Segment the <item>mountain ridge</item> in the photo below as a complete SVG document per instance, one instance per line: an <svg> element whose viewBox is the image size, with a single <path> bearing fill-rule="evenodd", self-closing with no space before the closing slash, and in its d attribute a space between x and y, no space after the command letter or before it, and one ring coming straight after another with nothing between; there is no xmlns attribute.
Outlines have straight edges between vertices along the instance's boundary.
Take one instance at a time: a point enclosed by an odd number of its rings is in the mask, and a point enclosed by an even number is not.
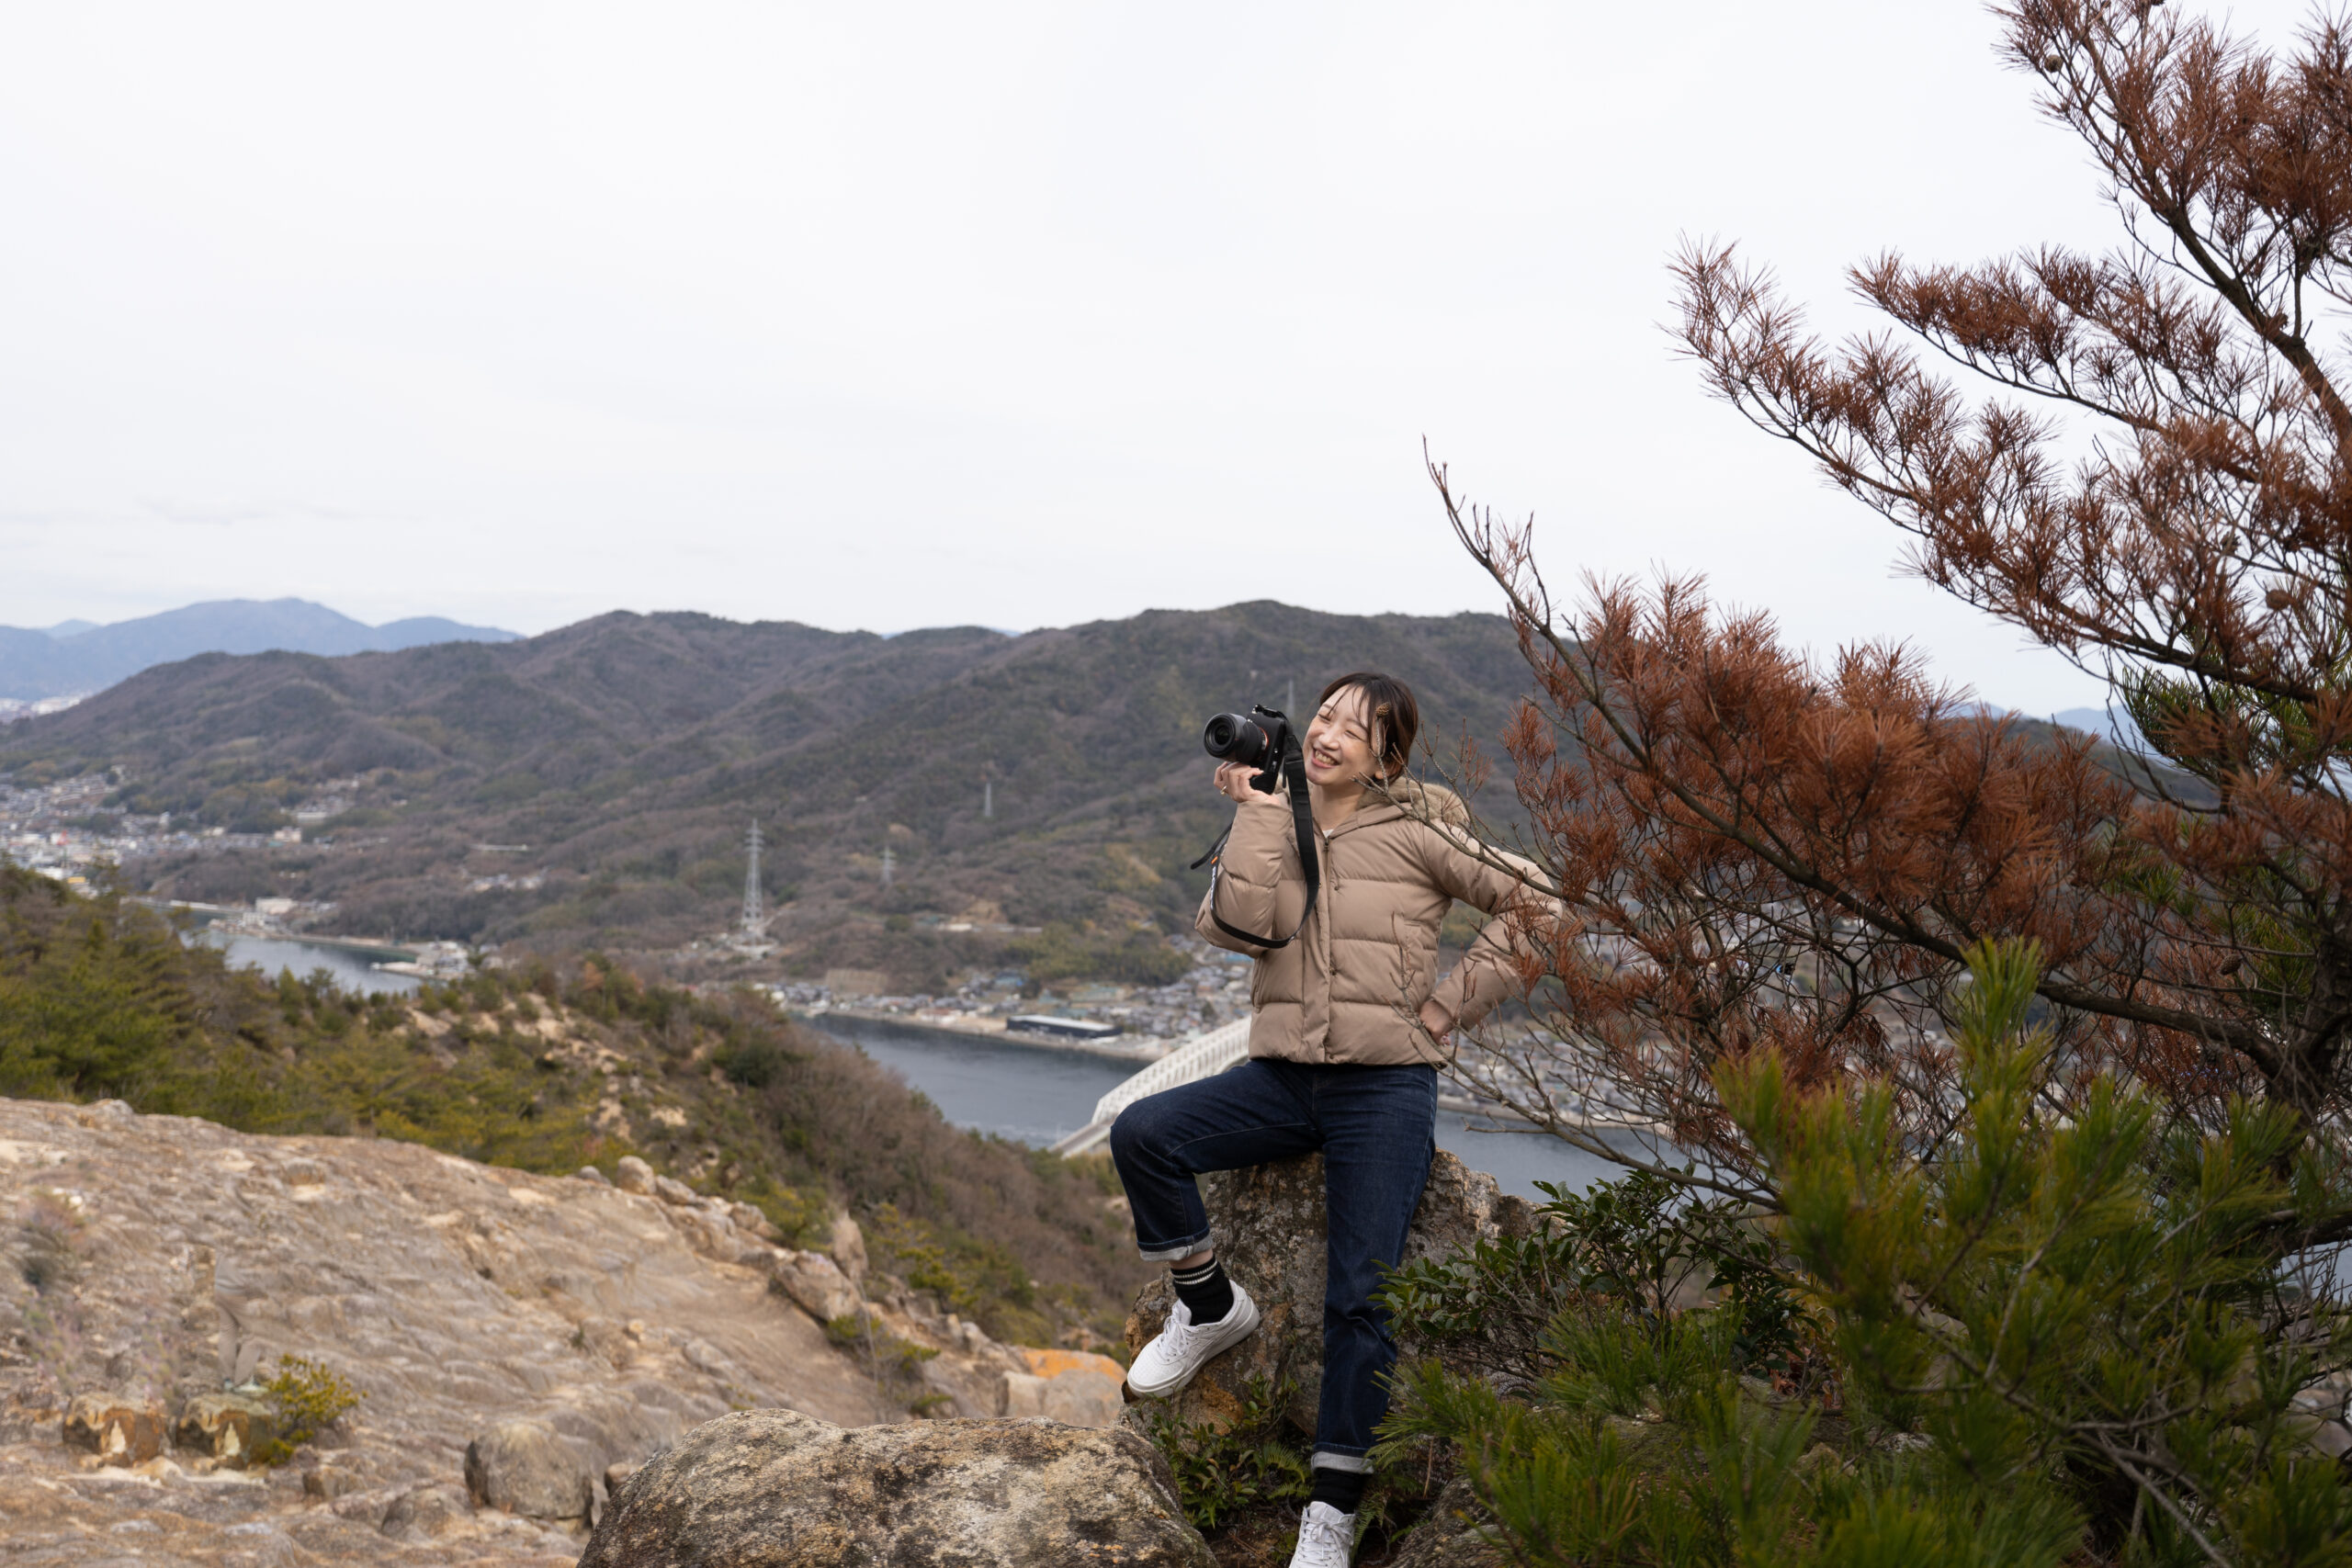
<svg viewBox="0 0 2352 1568"><path fill-rule="evenodd" d="M277 649L335 656L364 651L393 651L446 641L518 641L518 634L498 628L469 626L439 616L409 617L372 626L314 602L286 598L269 601L240 600L210 601L107 625L71 620L45 628L0 627L0 698L28 701L102 691L148 668L207 653L250 654Z"/></svg>
<svg viewBox="0 0 2352 1568"><path fill-rule="evenodd" d="M133 863L143 891L234 903L269 895L335 901L340 929L550 946L671 947L730 925L742 894L744 828L761 818L785 964L869 963L922 979L922 967L988 961L979 939L936 942L888 927L994 910L978 923L1186 929L1203 881L1187 864L1223 821L1198 734L1211 713L1260 701L1307 705L1328 679L1353 669L1387 669L1413 684L1424 705L1424 735L1442 750L1466 732L1491 754L1529 674L1502 616L1339 616L1262 602L1203 612L1167 611L1013 636L972 626L881 635L684 614L613 613L513 643L455 643L332 658L288 652L204 656L150 670L69 710L0 729L0 768L33 784L97 769L121 770L108 809L254 832L282 824L302 799L334 783L350 809L319 830L332 842L266 853L190 852ZM523 872L539 878L529 891L472 886ZM526 859L475 851L478 844L532 845Z"/></svg>

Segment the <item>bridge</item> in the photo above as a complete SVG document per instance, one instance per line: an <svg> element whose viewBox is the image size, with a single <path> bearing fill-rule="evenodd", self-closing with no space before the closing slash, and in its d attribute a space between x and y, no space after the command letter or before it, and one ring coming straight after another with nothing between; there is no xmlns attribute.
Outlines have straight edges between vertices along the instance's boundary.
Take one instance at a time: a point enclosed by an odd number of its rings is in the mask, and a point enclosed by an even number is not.
<svg viewBox="0 0 2352 1568"><path fill-rule="evenodd" d="M1247 1058L1250 1021L1245 1019L1196 1036L1110 1090L1098 1102L1088 1124L1052 1145L1050 1151L1068 1158L1092 1151L1107 1142L1112 1123L1125 1108L1144 1097L1223 1072ZM1482 1119L1495 1130L1538 1131L1539 1124L1510 1106L1464 1094L1441 1092L1436 1102L1441 1110ZM1621 1113L1595 1114L1589 1108L1579 1111L1561 1110L1559 1122L1594 1131L1624 1133L1662 1139L1668 1132L1662 1124L1629 1119Z"/></svg>
<svg viewBox="0 0 2352 1568"><path fill-rule="evenodd" d="M1193 1038L1109 1091L1099 1100L1089 1124L1052 1145L1052 1152L1069 1157L1095 1150L1107 1141L1113 1122L1125 1108L1145 1097L1222 1072L1247 1057L1251 1021L1245 1018Z"/></svg>

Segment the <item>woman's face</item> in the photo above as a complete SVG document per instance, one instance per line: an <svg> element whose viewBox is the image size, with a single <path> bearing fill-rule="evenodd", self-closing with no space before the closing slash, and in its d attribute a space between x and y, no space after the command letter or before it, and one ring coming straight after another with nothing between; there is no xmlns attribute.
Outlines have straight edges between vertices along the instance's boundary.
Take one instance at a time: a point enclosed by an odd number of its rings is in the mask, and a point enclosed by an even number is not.
<svg viewBox="0 0 2352 1568"><path fill-rule="evenodd" d="M1304 747L1306 775L1311 783L1321 786L1363 783L1382 778L1367 696L1360 687L1342 688L1325 701L1307 727Z"/></svg>

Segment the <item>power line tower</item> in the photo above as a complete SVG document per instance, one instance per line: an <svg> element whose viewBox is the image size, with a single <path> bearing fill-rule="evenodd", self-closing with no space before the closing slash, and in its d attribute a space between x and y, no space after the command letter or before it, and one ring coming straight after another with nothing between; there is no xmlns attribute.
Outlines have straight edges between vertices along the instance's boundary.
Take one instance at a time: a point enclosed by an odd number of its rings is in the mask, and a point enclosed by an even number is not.
<svg viewBox="0 0 2352 1568"><path fill-rule="evenodd" d="M886 845L882 851L880 874L882 888L888 889L893 886L894 867L894 855L892 848Z"/></svg>
<svg viewBox="0 0 2352 1568"><path fill-rule="evenodd" d="M984 762L982 766L983 794L983 819L991 819L993 815L992 801L993 764Z"/></svg>
<svg viewBox="0 0 2352 1568"><path fill-rule="evenodd" d="M755 940L764 935L764 902L760 875L760 862L762 840L759 825L755 818L751 823L747 839L747 868L741 915L741 933L745 939Z"/></svg>

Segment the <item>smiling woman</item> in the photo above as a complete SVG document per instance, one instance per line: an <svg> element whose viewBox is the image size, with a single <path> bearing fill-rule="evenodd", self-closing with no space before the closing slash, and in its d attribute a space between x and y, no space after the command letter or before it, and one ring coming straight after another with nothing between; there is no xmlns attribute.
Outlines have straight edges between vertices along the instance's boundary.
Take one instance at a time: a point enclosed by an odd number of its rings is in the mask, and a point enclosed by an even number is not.
<svg viewBox="0 0 2352 1568"><path fill-rule="evenodd" d="M1312 812L1253 785L1250 765L1225 762L1215 781L1238 811L1195 927L1206 941L1255 958L1250 1060L1229 1071L1136 1100L1114 1122L1110 1138L1145 1259L1170 1263L1178 1302L1162 1334L1137 1354L1127 1386L1144 1398L1174 1395L1207 1359L1255 1331L1259 1309L1218 1264L1194 1178L1316 1150L1323 1154L1329 1219L1323 1372L1313 1465L1317 1475L1295 1562L1345 1562L1330 1543L1351 1535L1395 1353L1374 1289L1396 1264L1430 1165L1437 1105L1437 1072L1457 1023L1473 1020L1509 992L1514 939L1551 907L1530 888L1531 869L1473 840L1452 794L1411 780L1406 771L1420 716L1411 691L1391 676L1363 671L1326 687L1304 739L1304 781ZM1438 982L1439 932L1456 898L1493 917L1455 972ZM1299 788L1300 773L1285 768L1283 792Z"/></svg>

